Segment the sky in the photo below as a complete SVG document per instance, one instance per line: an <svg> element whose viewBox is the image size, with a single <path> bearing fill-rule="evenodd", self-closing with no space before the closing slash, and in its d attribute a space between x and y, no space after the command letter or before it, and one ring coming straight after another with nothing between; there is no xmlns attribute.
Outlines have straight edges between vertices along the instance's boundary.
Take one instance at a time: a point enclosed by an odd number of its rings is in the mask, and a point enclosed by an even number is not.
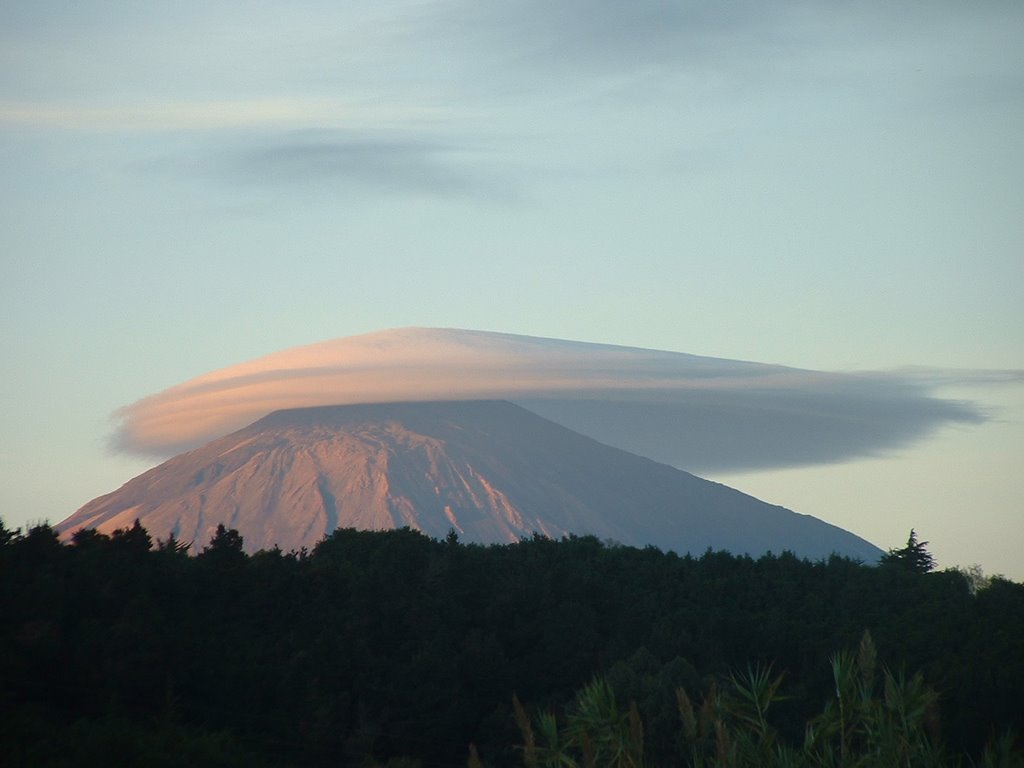
<svg viewBox="0 0 1024 768"><path fill-rule="evenodd" d="M114 489L155 462L117 443L121 409L195 377L301 345L407 326L471 329L644 348L911 383L929 397L958 402L978 419L944 421L868 455L827 456L796 465L721 468L703 475L851 530L883 548L901 546L913 526L944 568L971 564L1024 581L1024 301L1024 47L1024 6L1018 2L778 3L550 2L205 3L51 2L5 3L0 26L0 360L0 515L8 526L61 520L91 498Z"/></svg>

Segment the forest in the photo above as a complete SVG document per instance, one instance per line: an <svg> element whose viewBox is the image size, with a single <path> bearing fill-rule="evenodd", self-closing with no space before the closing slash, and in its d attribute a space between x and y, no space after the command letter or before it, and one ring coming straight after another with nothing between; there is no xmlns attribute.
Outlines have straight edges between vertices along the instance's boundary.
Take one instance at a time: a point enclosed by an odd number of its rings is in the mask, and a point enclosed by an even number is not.
<svg viewBox="0 0 1024 768"><path fill-rule="evenodd" d="M687 766L1022 765L1022 752L1014 728L1024 723L1024 584L950 570L938 571L915 535L875 566L838 557L812 562L784 552L754 558L710 551L697 556L626 547L584 535L552 540L538 536L510 545L466 545L454 534L436 541L409 529L375 532L340 529L310 551L245 553L240 534L221 525L209 543L156 540L139 523L109 535L83 529L64 544L47 524L13 531L0 524L0 763L11 766L422 766Z"/></svg>

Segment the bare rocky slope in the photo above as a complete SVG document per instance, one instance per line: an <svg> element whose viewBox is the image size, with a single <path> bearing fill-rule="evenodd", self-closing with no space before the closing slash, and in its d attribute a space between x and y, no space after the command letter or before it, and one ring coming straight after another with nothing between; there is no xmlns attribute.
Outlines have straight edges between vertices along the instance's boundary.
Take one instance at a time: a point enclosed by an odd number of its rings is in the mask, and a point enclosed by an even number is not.
<svg viewBox="0 0 1024 768"><path fill-rule="evenodd" d="M442 538L453 528L465 542L512 542L536 532L556 538L568 533L589 534L631 545L645 545L698 554L709 548L754 554L787 550L815 559L835 552L867 561L877 560L881 550L861 538L818 519L763 502L728 487L594 441L502 400L316 407L275 412L241 430L173 458L131 480L116 491L91 501L56 527L65 536L84 526L106 532L131 525L136 518L157 538L172 534L201 548L219 523L240 531L249 551L276 546L289 550L313 546L336 528L387 529L405 526Z"/></svg>

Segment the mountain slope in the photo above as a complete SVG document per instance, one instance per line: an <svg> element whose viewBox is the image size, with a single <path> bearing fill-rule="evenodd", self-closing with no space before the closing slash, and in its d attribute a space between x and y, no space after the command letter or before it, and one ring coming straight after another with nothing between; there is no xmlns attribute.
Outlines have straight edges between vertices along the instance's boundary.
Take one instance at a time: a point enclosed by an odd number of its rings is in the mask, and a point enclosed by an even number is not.
<svg viewBox="0 0 1024 768"><path fill-rule="evenodd" d="M57 527L65 535L84 526L106 531L130 525L137 517L153 535L206 544L218 522L240 530L249 549L310 547L337 527L380 529L408 526L438 538L454 528L468 542L512 542L536 532L555 537L568 533L591 534L629 544L700 553L709 547L753 554L787 549L814 559L835 552L872 561L881 551L862 539L817 519L765 503L729 488L591 440L502 400L334 406L277 411L239 431L178 456L133 479L117 491L91 501Z"/></svg>

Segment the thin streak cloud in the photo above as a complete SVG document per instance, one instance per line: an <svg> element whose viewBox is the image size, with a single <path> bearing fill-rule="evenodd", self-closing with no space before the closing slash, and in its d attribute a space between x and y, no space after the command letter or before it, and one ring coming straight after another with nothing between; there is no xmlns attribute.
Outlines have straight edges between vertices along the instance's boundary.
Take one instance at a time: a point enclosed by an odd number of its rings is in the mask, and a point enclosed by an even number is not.
<svg viewBox="0 0 1024 768"><path fill-rule="evenodd" d="M394 140L314 135L310 137L300 135L283 137L278 141L236 155L223 164L229 179L242 183L265 185L296 184L348 184L383 192L410 192L441 196L510 199L516 196L514 184L463 160L474 153L454 145L425 138L410 138Z"/></svg>
<svg viewBox="0 0 1024 768"><path fill-rule="evenodd" d="M929 387L897 374L841 374L635 348L464 330L408 328L344 338L286 350L206 374L136 402L118 412L114 448L131 453L166 457L241 428L274 410L325 405L407 401L508 399L600 441L686 469L709 471L824 464L884 453L910 444L947 423L979 423L985 417L973 404L933 397Z"/></svg>
<svg viewBox="0 0 1024 768"><path fill-rule="evenodd" d="M381 105L379 95L362 98L341 99L330 97L287 98L260 98L217 100L169 100L113 104L93 103L0 101L0 124L56 128L79 131L149 132L226 130L258 128L372 128L378 130L392 126L452 120L457 114L450 108L442 109L410 102Z"/></svg>

